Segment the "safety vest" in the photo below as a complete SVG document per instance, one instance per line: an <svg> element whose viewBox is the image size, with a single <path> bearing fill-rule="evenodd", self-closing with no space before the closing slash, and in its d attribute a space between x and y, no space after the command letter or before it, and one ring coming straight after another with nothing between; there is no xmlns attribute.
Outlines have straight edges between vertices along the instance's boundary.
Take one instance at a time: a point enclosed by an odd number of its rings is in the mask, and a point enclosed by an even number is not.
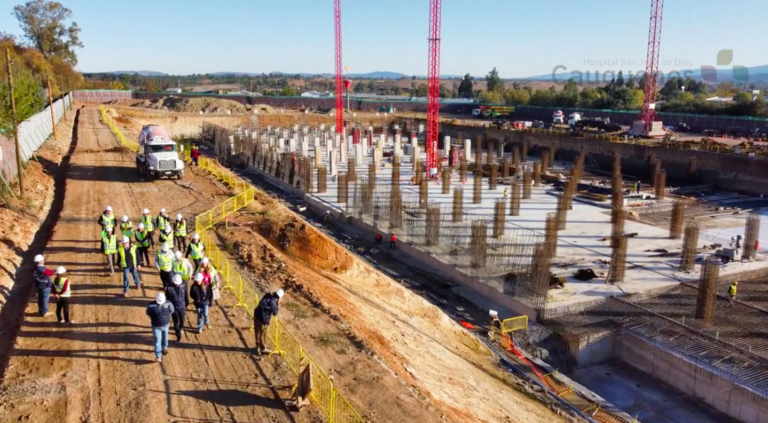
<svg viewBox="0 0 768 423"><path fill-rule="evenodd" d="M120 260L120 264L121 268L126 268L127 266L125 252L125 248L122 244L118 249ZM136 252L137 246L132 244L129 248L129 253L132 259L134 267L138 265Z"/></svg>
<svg viewBox="0 0 768 423"><path fill-rule="evenodd" d="M175 229L174 235L178 237L184 237L187 235L186 228L186 222L187 221L183 220L180 222L177 221L174 225L174 229Z"/></svg>
<svg viewBox="0 0 768 423"><path fill-rule="evenodd" d="M166 254L161 251L157 253L157 262L160 270L165 271L172 271L173 265L174 255L170 252Z"/></svg>
<svg viewBox="0 0 768 423"><path fill-rule="evenodd" d="M188 260L183 258L179 261L174 261L173 266L174 264L174 273L179 275L184 281L188 280L190 276Z"/></svg>
<svg viewBox="0 0 768 423"><path fill-rule="evenodd" d="M145 230L150 232L154 230L153 217L150 215L145 215L147 216L142 216L141 221L141 222L144 226Z"/></svg>
<svg viewBox="0 0 768 423"><path fill-rule="evenodd" d="M160 231L159 239L161 244L169 242L171 239L171 235L166 233L163 230L161 233Z"/></svg>
<svg viewBox="0 0 768 423"><path fill-rule="evenodd" d="M67 298L71 296L71 285L67 284L68 278L58 276L54 279L53 284L55 293L60 297ZM66 290L65 288L66 285Z"/></svg>
<svg viewBox="0 0 768 423"><path fill-rule="evenodd" d="M104 245L104 249L103 254L115 254L117 251L117 244L116 237L114 234L109 237L105 234L102 238Z"/></svg>
<svg viewBox="0 0 768 423"><path fill-rule="evenodd" d="M737 286L735 285L730 285L729 290L729 296L736 296L737 292Z"/></svg>
<svg viewBox="0 0 768 423"><path fill-rule="evenodd" d="M191 258L194 260L202 259L203 258L203 254L204 246L201 241L197 241L199 242L191 242L189 245Z"/></svg>
<svg viewBox="0 0 768 423"><path fill-rule="evenodd" d="M122 236L125 237L131 238L133 235L133 230L132 223L130 222L124 222L120 224L120 228L122 233Z"/></svg>
<svg viewBox="0 0 768 423"><path fill-rule="evenodd" d="M157 226L158 230L163 231L168 223L168 219L166 216L160 215L157 218Z"/></svg>
<svg viewBox="0 0 768 423"><path fill-rule="evenodd" d="M138 231L135 233L137 242L139 247L148 247L149 245L149 241L147 232Z"/></svg>
<svg viewBox="0 0 768 423"><path fill-rule="evenodd" d="M115 223L115 216L114 214L110 215L103 214L101 217L102 222L104 227L113 227L114 229Z"/></svg>

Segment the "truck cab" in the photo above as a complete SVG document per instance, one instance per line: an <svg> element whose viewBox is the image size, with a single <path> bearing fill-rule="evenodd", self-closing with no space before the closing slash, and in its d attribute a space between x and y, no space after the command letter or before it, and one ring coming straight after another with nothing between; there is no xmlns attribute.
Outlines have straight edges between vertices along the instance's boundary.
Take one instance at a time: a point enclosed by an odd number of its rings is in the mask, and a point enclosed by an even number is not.
<svg viewBox="0 0 768 423"><path fill-rule="evenodd" d="M557 111L553 113L553 124L564 124L564 114L561 110L557 110Z"/></svg>
<svg viewBox="0 0 768 423"><path fill-rule="evenodd" d="M568 115L568 124L570 128L574 128L576 125L576 123L583 119L583 114L579 112L575 112Z"/></svg>
<svg viewBox="0 0 768 423"><path fill-rule="evenodd" d="M140 150L136 158L136 163L139 174L153 178L167 177L170 178L175 177L179 179L183 178L185 166L184 162L181 157L178 144L171 139L163 128L156 125L148 125L143 128L139 138Z"/></svg>

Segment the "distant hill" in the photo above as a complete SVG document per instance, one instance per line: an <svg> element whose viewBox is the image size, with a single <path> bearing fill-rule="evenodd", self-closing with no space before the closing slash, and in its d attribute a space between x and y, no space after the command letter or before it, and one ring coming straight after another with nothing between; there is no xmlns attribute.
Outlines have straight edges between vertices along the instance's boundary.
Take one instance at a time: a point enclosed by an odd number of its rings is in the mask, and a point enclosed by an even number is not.
<svg viewBox="0 0 768 423"><path fill-rule="evenodd" d="M376 71L367 73L352 73L344 76L355 79L391 79L412 78L415 76L389 71ZM137 71L127 70L125 71L95 72L85 72L85 74L113 74L120 75L125 74L129 75L156 76L172 76L163 72L151 71ZM291 73L276 71L267 73L266 75L277 76L283 75L288 76L298 75L302 77L319 77L332 78L336 75L332 73ZM265 74L260 72L246 72L223 71L204 74L212 76L259 76ZM441 75L441 78L450 79L462 78L463 75ZM415 79L426 79L427 77L423 75L416 75Z"/></svg>
<svg viewBox="0 0 768 423"><path fill-rule="evenodd" d="M93 72L93 73L116 74L120 75L124 74L129 75L154 76L167 76L167 74L162 72L152 71L141 70L139 71L123 71L101 72Z"/></svg>

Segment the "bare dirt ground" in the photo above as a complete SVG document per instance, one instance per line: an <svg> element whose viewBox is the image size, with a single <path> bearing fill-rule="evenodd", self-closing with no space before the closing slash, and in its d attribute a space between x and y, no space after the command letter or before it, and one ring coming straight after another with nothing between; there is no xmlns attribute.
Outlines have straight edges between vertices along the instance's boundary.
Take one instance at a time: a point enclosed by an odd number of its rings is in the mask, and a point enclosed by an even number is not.
<svg viewBox="0 0 768 423"><path fill-rule="evenodd" d="M286 306L292 313L285 323L303 345L324 367L333 369L334 383L367 413L366 407L392 402L390 395L404 398L405 387L416 392L425 407L421 411L433 416L435 407L444 419L457 422L550 422L562 420L543 404L528 397L520 381L500 369L496 358L488 348L439 309L356 257L298 218L276 201L262 193L248 210L233 220L238 226L218 230L223 243L246 267L257 272L255 280L263 289L274 288L275 279L292 288ZM360 388L361 375L367 375L375 381L386 376L388 370L396 374L402 386L388 385L387 394L373 397ZM398 421L395 408L379 406L376 415L382 421ZM368 351L388 369L371 366L367 358L351 351ZM429 421L423 417L411 421ZM406 404L394 402L395 407ZM383 408L388 414L379 414Z"/></svg>

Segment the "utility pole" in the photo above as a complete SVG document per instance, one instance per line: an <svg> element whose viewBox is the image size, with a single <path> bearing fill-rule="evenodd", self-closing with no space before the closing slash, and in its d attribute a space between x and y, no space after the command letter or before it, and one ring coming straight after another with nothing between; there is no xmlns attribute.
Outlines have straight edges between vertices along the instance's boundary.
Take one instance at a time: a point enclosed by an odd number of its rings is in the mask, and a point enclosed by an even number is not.
<svg viewBox="0 0 768 423"><path fill-rule="evenodd" d="M15 100L14 85L12 73L10 49L6 47L7 70L10 92L10 101L12 113L12 122L14 135L17 169L19 183L20 195L23 196L24 194L23 175L22 160L18 135L18 129L16 113Z"/></svg>
<svg viewBox="0 0 768 423"><path fill-rule="evenodd" d="M56 124L54 111L52 99L50 79L50 73L47 73L47 84L48 96L49 106L51 114L52 130L53 135L53 139L56 140L56 130L55 128Z"/></svg>

